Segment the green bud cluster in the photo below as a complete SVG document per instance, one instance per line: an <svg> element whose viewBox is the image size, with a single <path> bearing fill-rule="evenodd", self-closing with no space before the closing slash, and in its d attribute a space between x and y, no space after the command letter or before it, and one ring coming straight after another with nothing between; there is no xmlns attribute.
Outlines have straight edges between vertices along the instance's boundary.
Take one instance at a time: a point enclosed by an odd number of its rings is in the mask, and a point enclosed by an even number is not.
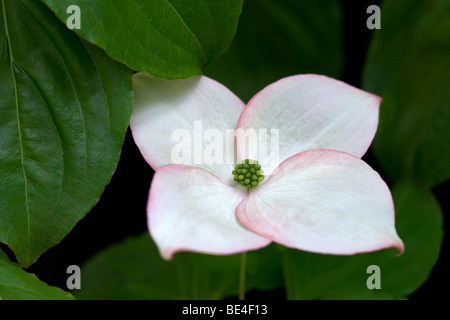
<svg viewBox="0 0 450 320"><path fill-rule="evenodd" d="M258 163L258 161L246 159L247 160L241 161L237 164L232 172L234 176L234 181L248 188L246 189L248 190L257 186L265 178L261 169L261 167Z"/></svg>

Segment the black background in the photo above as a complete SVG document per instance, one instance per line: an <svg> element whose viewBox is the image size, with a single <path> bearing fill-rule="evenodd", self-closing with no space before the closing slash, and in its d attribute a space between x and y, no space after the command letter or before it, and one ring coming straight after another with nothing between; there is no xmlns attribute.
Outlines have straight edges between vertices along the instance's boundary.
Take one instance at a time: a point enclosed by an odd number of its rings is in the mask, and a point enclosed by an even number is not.
<svg viewBox="0 0 450 320"><path fill-rule="evenodd" d="M111 244L122 240L131 235L136 235L146 232L146 202L153 171L142 158L128 129L120 160L116 171L98 203L73 229L58 245L44 253L35 264L30 267L28 271L35 273L40 279L51 285L66 289L66 281L68 276L66 272L67 266L75 264L81 266L89 257ZM344 28L346 59L343 80L348 83L360 87L361 73L368 45L373 31L366 29L366 8L371 4L380 5L380 1L373 1L343 0L344 16L345 23ZM444 282L449 265L444 259L448 251L448 241L445 237L440 257L427 282L408 298L412 300L433 299L443 298ZM450 202L447 196L450 192L450 181L432 190L442 207L445 217L450 211ZM276 290L272 292L252 292L247 295L248 299L258 298L285 299L285 290ZM389 185L389 180L378 165L370 151L362 158L378 172ZM449 226L444 219L446 234Z"/></svg>

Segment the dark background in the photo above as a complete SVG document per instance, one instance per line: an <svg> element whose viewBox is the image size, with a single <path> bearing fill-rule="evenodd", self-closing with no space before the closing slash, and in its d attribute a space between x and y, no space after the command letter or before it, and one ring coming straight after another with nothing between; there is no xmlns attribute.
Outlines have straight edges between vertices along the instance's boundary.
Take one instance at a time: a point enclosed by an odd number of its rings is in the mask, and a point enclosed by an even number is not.
<svg viewBox="0 0 450 320"><path fill-rule="evenodd" d="M65 271L69 265L81 265L94 254L111 244L120 241L129 236L136 235L146 232L146 203L153 171L142 158L132 138L130 130L128 130L119 163L115 173L96 206L73 229L71 233L56 246L45 253L27 270L34 273L42 280L51 285L66 289L66 282L68 275ZM344 36L346 56L345 68L342 80L360 88L361 74L365 56L372 32L366 28L366 8L371 4L380 5L380 1L373 1L343 0L344 16ZM408 298L412 300L433 299L443 298L442 292L444 288L445 271L449 269L449 263L443 260L448 251L448 241L445 237L440 257L434 268L428 281L418 290ZM450 192L450 181L432 190L440 203L445 217L450 211L450 202L447 196ZM270 293L252 292L247 295L248 299L263 297L267 298L284 299L285 295L284 288ZM389 184L389 180L377 163L370 150L363 159L377 171L381 174L384 180ZM444 222L445 230L448 234L448 223Z"/></svg>

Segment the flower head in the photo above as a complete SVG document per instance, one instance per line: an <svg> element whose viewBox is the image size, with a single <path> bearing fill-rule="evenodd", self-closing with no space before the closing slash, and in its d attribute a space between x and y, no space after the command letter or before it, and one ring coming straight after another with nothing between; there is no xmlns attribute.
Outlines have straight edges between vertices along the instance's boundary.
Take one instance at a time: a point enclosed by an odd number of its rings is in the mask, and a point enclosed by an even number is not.
<svg viewBox="0 0 450 320"><path fill-rule="evenodd" d="M231 171L234 177L234 181L242 185L247 188L247 191L250 191L250 189L255 188L259 183L263 181L265 177L264 178L263 172L261 169L261 165L259 165L258 161L248 159L244 159L246 160L241 161L235 166L235 170Z"/></svg>
<svg viewBox="0 0 450 320"><path fill-rule="evenodd" d="M395 231L394 207L389 189L377 173L360 159L367 150L376 132L380 98L337 80L317 75L299 75L281 79L262 90L246 105L223 85L204 76L175 80L165 80L138 72L133 79L135 98L131 127L135 141L145 159L155 171L150 190L147 210L149 230L163 257L169 260L175 252L184 250L217 254L230 254L261 248L273 241L289 247L320 253L346 255L394 247L403 252L403 243Z"/></svg>

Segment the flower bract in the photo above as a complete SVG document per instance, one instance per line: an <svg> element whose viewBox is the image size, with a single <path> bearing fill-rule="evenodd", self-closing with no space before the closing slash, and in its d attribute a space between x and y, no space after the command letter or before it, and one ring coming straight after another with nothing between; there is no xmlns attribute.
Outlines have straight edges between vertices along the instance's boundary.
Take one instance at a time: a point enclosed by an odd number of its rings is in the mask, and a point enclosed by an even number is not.
<svg viewBox="0 0 450 320"><path fill-rule="evenodd" d="M169 260L177 251L190 251L214 254L231 254L262 248L273 241L288 247L319 253L347 255L394 247L403 253L403 242L396 233L394 207L389 188L377 173L361 159L369 147L377 130L380 97L325 76L308 74L284 78L268 86L254 96L246 105L223 85L205 76L174 80L160 79L144 73L136 73L133 78L135 98L131 122L133 137L143 156L155 172L151 185L147 209L149 231L164 258ZM260 140L251 140L252 132Z"/></svg>

